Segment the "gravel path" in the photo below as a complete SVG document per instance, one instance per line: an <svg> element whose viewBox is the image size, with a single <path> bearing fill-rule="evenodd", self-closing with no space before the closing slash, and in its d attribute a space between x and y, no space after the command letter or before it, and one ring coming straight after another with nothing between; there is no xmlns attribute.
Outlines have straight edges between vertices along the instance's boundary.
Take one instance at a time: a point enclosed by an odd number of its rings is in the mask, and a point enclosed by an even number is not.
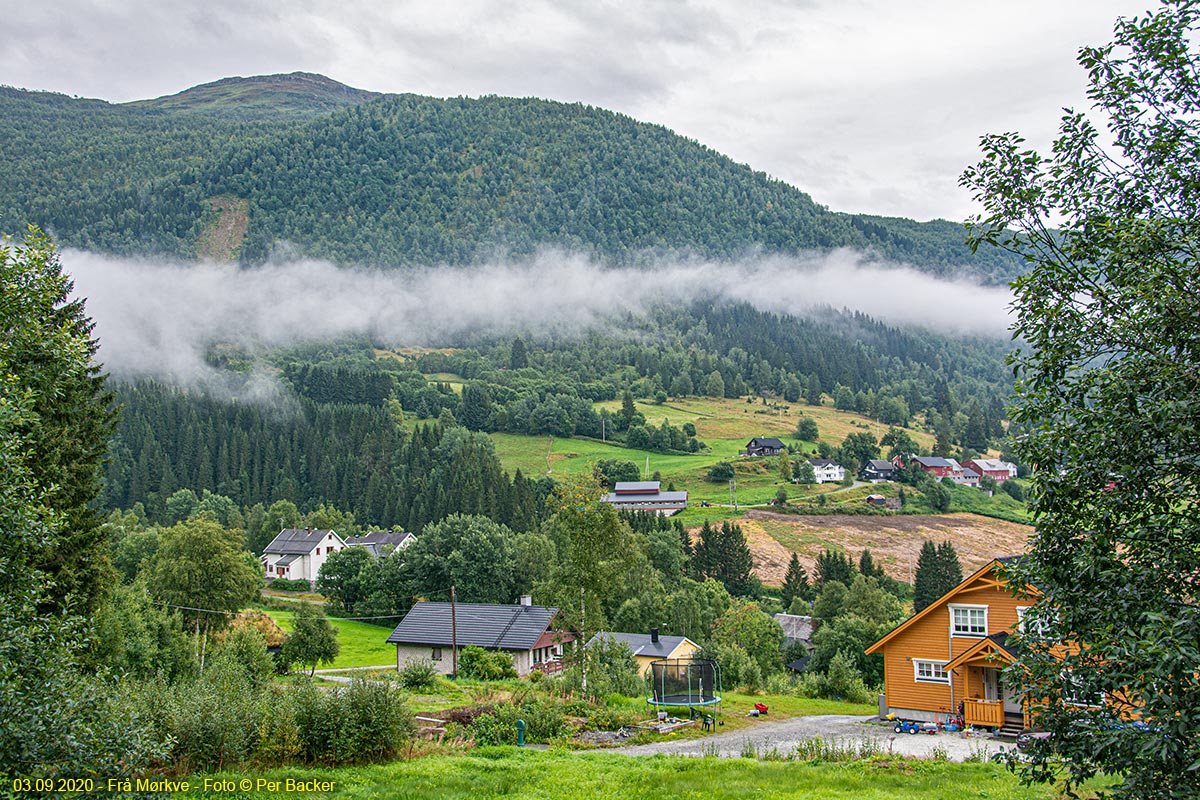
<svg viewBox="0 0 1200 800"><path fill-rule="evenodd" d="M845 747L857 747L874 742L879 752L914 757L930 757L939 747L951 761L963 761L983 751L987 756L1011 745L984 737L962 738L960 733L918 734L914 735L893 733L892 726L870 721L877 718L839 715L825 715L794 718L780 721L762 720L750 728L712 734L693 739L665 739L659 742L615 749L610 751L633 756L655 755L660 753L690 756L718 755L724 757L738 757L747 753L752 746L757 755L776 754L785 757L791 755L799 744L818 736Z"/></svg>

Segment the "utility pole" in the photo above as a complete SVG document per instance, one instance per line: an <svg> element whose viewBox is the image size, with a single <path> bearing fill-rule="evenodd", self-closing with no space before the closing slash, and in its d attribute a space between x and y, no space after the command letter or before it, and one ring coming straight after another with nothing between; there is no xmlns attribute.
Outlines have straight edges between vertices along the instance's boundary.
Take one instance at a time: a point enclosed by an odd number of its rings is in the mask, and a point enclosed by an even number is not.
<svg viewBox="0 0 1200 800"><path fill-rule="evenodd" d="M456 599L455 586L452 585L450 590L451 604L451 623L452 645L452 678L457 679L457 648L456 625Z"/></svg>
<svg viewBox="0 0 1200 800"><path fill-rule="evenodd" d="M585 588L581 585L580 593L581 595L581 613L580 636L583 641L583 647L580 654L581 672L581 692L586 698L587 686L586 638L585 631Z"/></svg>

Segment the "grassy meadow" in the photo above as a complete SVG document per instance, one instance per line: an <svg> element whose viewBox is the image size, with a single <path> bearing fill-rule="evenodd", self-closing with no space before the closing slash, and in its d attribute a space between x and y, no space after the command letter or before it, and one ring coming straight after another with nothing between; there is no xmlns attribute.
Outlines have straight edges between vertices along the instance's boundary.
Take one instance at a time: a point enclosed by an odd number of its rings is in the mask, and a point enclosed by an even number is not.
<svg viewBox="0 0 1200 800"><path fill-rule="evenodd" d="M455 800L500 798L618 800L667 797L725 800L748 798L803 798L810 800L959 800L966 795L993 800L1030 800L1059 797L1057 790L1043 786L1022 786L1019 779L997 764L925 762L889 758L844 762L784 761L731 758L632 757L608 752L535 751L508 747L485 747L459 755L434 755L379 766L336 769L280 769L262 773L228 773L190 778L197 785L206 778L247 787L235 795L244 798L343 798L350 800L385 798ZM228 792L202 790L189 793L201 797L234 797ZM320 782L324 785L302 784L300 791L288 791L288 782Z"/></svg>
<svg viewBox="0 0 1200 800"><path fill-rule="evenodd" d="M340 649L339 655L333 664L320 664L319 669L343 669L360 667L394 665L396 660L395 646L385 642L393 626L384 627L353 620L342 620L335 617L329 617L330 624L337 632ZM264 611L286 632L290 633L292 629L292 614L281 610L268 609Z"/></svg>

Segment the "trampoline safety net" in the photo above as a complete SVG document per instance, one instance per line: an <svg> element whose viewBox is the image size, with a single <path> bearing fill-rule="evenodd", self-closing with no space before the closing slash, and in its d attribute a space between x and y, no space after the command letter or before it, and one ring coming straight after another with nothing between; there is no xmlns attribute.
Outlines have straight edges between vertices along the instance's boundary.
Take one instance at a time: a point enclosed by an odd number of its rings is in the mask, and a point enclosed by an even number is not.
<svg viewBox="0 0 1200 800"><path fill-rule="evenodd" d="M709 659L666 659L651 662L652 697L649 701L657 706L703 706L719 704L721 700L720 668L716 661Z"/></svg>

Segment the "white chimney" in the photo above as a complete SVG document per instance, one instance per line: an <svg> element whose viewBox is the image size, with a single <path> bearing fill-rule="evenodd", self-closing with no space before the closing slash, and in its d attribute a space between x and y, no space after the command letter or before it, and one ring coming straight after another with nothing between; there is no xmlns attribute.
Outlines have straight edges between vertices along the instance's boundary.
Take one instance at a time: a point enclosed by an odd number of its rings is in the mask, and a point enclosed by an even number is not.
<svg viewBox="0 0 1200 800"><path fill-rule="evenodd" d="M518 603L522 606L530 607L532 604L532 599L531 595L521 595Z"/></svg>

